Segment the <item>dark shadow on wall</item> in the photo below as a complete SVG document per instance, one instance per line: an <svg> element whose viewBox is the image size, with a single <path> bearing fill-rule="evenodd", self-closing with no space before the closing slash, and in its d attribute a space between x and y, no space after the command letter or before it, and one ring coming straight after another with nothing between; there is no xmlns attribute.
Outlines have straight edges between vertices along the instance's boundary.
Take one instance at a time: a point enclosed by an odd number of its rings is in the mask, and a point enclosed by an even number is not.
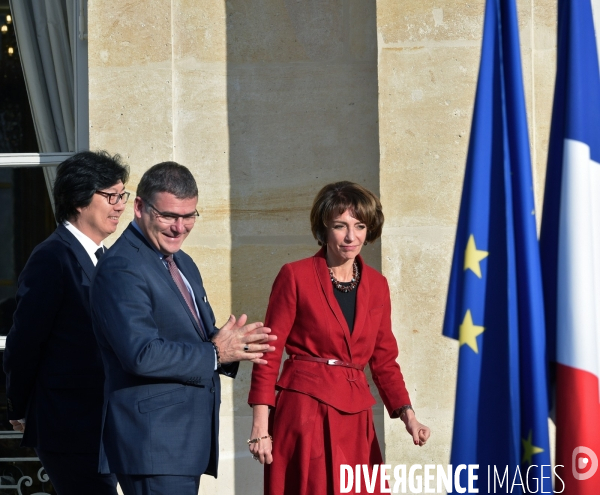
<svg viewBox="0 0 600 495"><path fill-rule="evenodd" d="M379 152L376 12L375 2L358 0L227 0L226 5L227 27L227 92L230 169L232 308L234 314L247 313L252 321L263 321L272 282L284 263L312 255L318 248L311 235L308 216L313 198L323 185L337 180L351 180L362 184L379 195ZM262 468L249 456L245 441L250 433L252 411L246 404L250 381L250 365L242 364L234 386L234 432L236 457L235 492L249 495L262 493ZM380 243L363 250L368 263L381 270ZM383 408L379 402L374 411L380 442L383 448Z"/></svg>

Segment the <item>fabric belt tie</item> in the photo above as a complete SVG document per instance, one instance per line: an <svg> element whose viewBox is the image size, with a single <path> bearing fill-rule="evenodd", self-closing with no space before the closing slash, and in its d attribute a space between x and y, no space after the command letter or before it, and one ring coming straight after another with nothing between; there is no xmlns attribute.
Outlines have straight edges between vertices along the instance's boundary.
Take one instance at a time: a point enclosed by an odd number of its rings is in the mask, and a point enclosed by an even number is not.
<svg viewBox="0 0 600 495"><path fill-rule="evenodd" d="M356 369L362 371L364 370L365 366L339 360L335 359L329 359L317 357L301 355L291 355L290 358L291 361L297 360L302 361L318 362L332 366L339 366Z"/></svg>

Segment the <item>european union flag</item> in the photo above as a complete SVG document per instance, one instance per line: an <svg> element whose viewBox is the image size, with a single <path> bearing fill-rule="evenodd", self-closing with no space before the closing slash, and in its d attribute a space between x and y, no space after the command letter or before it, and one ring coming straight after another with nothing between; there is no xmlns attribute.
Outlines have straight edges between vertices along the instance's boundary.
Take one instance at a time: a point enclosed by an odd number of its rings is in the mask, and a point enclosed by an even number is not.
<svg viewBox="0 0 600 495"><path fill-rule="evenodd" d="M445 335L459 340L459 360L451 464L479 464L479 493L499 491L517 493L552 491L548 427L547 375L545 361L545 327L539 252L536 227L528 133L522 78L519 39L515 0L487 0L486 5L480 68L443 331Z"/></svg>

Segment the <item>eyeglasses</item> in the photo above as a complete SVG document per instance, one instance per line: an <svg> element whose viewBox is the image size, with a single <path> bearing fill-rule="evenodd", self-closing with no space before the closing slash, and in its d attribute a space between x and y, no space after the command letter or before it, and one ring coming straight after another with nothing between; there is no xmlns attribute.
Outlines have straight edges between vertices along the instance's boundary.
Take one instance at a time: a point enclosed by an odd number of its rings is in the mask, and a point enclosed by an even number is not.
<svg viewBox="0 0 600 495"><path fill-rule="evenodd" d="M146 201L147 205L153 209L159 222L166 225L175 225L180 218L184 226L191 226L195 224L196 218L200 215L196 209L194 213L183 215L177 215L173 213L163 212L156 209L150 202Z"/></svg>
<svg viewBox="0 0 600 495"><path fill-rule="evenodd" d="M110 205L116 205L120 200L124 204L126 204L129 198L130 194L129 192L119 193L108 193L101 191L95 191L95 193L105 197Z"/></svg>

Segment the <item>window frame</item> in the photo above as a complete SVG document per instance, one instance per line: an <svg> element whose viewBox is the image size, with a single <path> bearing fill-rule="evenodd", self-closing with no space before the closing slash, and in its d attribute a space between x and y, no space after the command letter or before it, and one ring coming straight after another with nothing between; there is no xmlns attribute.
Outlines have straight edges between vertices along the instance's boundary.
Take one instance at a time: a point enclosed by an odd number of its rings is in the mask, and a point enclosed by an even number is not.
<svg viewBox="0 0 600 495"><path fill-rule="evenodd" d="M87 0L71 0L71 7L74 13L73 17L76 21L72 25L71 37L73 41L74 93L75 125L75 150L61 153L0 153L0 167L47 167L56 166L76 152L89 149L89 98L88 65L87 18Z"/></svg>
<svg viewBox="0 0 600 495"><path fill-rule="evenodd" d="M8 167L12 168L23 167L55 167L78 151L89 150L89 94L88 71L87 10L87 0L71 0L71 7L75 18L70 35L73 42L74 92L75 132L75 149L68 152L50 153L0 153L0 167ZM6 336L0 336L0 353L4 351L6 344Z"/></svg>

